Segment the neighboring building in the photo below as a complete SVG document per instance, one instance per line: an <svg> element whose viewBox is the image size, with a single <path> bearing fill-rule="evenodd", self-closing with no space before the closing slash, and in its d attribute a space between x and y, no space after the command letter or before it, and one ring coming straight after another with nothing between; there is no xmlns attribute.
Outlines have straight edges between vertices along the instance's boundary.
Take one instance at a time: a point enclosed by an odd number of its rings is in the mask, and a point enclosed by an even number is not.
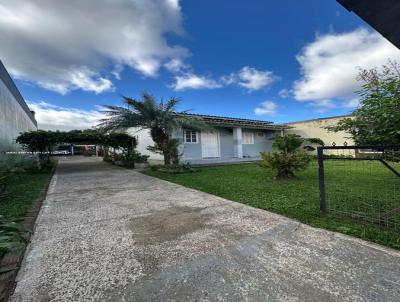
<svg viewBox="0 0 400 302"><path fill-rule="evenodd" d="M297 134L303 137L308 138L319 138L323 140L326 146L331 146L334 144L338 146L342 146L346 144L350 146L354 144L353 140L349 136L349 134L341 131L337 132L328 131L325 127L337 125L338 121L342 119L351 116L350 115L346 115L342 116L338 116L322 118L301 121L289 123L285 124L291 128L285 131L285 133L290 133Z"/></svg>
<svg viewBox="0 0 400 302"><path fill-rule="evenodd" d="M282 133L287 127L283 125L276 125L271 122L255 120L223 117L215 116L187 114L202 120L215 128L215 131L206 132L194 131L187 129L178 129L172 136L180 141L180 145L179 149L181 156L181 162L189 162L194 164L223 163L260 160L260 152L271 150L274 136ZM132 128L129 133L138 137L139 144L137 148L139 152L150 155L150 159L161 161L162 157L146 150L147 146L154 144L150 138L149 131L145 130L137 132Z"/></svg>
<svg viewBox="0 0 400 302"><path fill-rule="evenodd" d="M19 150L20 146L16 144L15 140L19 133L37 129L37 124L33 112L31 112L10 76L0 60L0 152L15 151Z"/></svg>
<svg viewBox="0 0 400 302"><path fill-rule="evenodd" d="M398 48L400 48L400 1L396 0L336 0L348 10L354 12L358 15L371 26L379 32Z"/></svg>

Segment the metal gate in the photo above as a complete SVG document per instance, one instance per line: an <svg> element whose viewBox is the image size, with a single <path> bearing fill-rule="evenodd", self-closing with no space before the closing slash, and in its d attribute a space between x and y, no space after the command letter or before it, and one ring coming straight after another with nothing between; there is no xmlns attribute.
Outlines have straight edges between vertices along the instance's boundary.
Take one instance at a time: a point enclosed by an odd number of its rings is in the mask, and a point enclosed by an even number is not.
<svg viewBox="0 0 400 302"><path fill-rule="evenodd" d="M400 146L324 146L318 148L320 206L320 210L325 213L348 218L364 223L369 223L400 231Z"/></svg>

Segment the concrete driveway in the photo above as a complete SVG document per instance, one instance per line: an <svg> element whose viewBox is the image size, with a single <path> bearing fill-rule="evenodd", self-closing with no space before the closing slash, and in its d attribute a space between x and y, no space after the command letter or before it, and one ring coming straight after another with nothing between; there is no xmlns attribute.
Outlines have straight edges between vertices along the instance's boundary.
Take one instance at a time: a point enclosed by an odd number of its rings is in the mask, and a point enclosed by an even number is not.
<svg viewBox="0 0 400 302"><path fill-rule="evenodd" d="M11 301L302 301L400 301L400 253L350 237L310 227L277 215L110 165L93 158L73 157L61 161L51 184L48 195L38 219L36 229L17 280L17 286Z"/></svg>

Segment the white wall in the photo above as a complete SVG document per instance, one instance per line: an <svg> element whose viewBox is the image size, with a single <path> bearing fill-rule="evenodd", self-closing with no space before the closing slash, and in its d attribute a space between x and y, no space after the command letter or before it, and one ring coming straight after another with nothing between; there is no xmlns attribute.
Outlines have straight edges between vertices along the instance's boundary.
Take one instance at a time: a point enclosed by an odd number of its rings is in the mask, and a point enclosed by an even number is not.
<svg viewBox="0 0 400 302"><path fill-rule="evenodd" d="M23 132L37 129L36 126L18 102L14 97L2 80L0 78L0 152L16 151L22 148L17 144L16 144L15 140L20 133Z"/></svg>
<svg viewBox="0 0 400 302"><path fill-rule="evenodd" d="M139 128L129 128L127 131L128 134L137 138L138 142L137 151L143 154L148 155L149 155L151 160L163 160L163 156L147 150L147 146L151 145L155 145L150 135L150 130L146 129L142 130L139 130Z"/></svg>

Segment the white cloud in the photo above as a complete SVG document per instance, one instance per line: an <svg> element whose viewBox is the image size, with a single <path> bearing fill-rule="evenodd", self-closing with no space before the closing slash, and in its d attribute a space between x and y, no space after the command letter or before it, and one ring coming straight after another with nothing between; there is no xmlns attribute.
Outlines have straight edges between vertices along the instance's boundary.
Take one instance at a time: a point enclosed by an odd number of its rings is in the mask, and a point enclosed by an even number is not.
<svg viewBox="0 0 400 302"><path fill-rule="evenodd" d="M273 102L271 101L265 101L261 103L260 102L259 106L254 109L254 113L257 115L273 115L277 113L278 106Z"/></svg>
<svg viewBox="0 0 400 302"><path fill-rule="evenodd" d="M35 111L35 117L38 122L38 128L46 130L63 130L86 129L90 128L98 124L99 120L106 117L102 112L95 110L84 110L73 108L69 108L57 106L44 102L28 102L28 105L31 110Z"/></svg>
<svg viewBox="0 0 400 302"><path fill-rule="evenodd" d="M210 76L202 76L194 74L191 70L191 67L182 63L182 61L176 60L172 60L164 66L169 70L180 74L175 77L175 82L169 86L176 91L188 89L214 89L229 85L236 85L249 91L250 92L261 89L271 84L279 78L270 71L262 71L246 66L237 72L222 76L218 80L214 79Z"/></svg>
<svg viewBox="0 0 400 302"><path fill-rule="evenodd" d="M336 105L332 100L328 99L323 99L325 100L320 100L312 102L308 105L310 106L316 109L314 110L319 113L324 113L336 108L338 107Z"/></svg>
<svg viewBox="0 0 400 302"><path fill-rule="evenodd" d="M102 0L68 1L38 0L0 0L0 51L3 62L11 73L18 78L64 94L71 90L81 89L98 93L113 89L113 84L107 77L112 73L118 77L123 66L129 66L145 76L155 76L162 65L172 59L185 57L188 50L176 45L170 45L165 38L166 33L182 34L181 22L182 18L181 9L178 0L120 0L116 1Z"/></svg>
<svg viewBox="0 0 400 302"><path fill-rule="evenodd" d="M175 83L173 83L170 87L175 90L178 91L189 89L213 89L222 87L222 85L216 81L209 77L203 76L199 76L192 73L189 73L181 75L175 76Z"/></svg>
<svg viewBox="0 0 400 302"><path fill-rule="evenodd" d="M186 70L190 70L191 69L189 65L185 64L181 59L178 58L174 58L164 64L164 67L171 72L176 73L182 72Z"/></svg>
<svg viewBox="0 0 400 302"><path fill-rule="evenodd" d="M249 91L259 90L270 85L278 79L278 77L274 75L272 71L265 70L265 71L254 68L245 65L242 69L235 73L231 73L231 74L227 76L223 76L221 79L224 83L228 85L232 84L236 84L241 87L246 89Z"/></svg>
<svg viewBox="0 0 400 302"><path fill-rule="evenodd" d="M290 95L291 97L292 91L287 89L283 89L279 91L278 94L280 97L284 99L289 97Z"/></svg>
<svg viewBox="0 0 400 302"><path fill-rule="evenodd" d="M356 98L352 99L343 101L342 106L342 107L347 108L353 109L357 108L360 104L360 100L359 98Z"/></svg>
<svg viewBox="0 0 400 302"><path fill-rule="evenodd" d="M297 58L301 68L302 77L294 83L294 95L297 100L302 101L327 102L324 100L337 98L350 99L354 99L354 92L360 88L360 84L356 79L360 68L367 68L380 67L387 62L388 59L400 60L400 51L378 33L371 32L365 29L358 29L354 31L339 34L331 33L317 37L315 41L305 46Z"/></svg>

